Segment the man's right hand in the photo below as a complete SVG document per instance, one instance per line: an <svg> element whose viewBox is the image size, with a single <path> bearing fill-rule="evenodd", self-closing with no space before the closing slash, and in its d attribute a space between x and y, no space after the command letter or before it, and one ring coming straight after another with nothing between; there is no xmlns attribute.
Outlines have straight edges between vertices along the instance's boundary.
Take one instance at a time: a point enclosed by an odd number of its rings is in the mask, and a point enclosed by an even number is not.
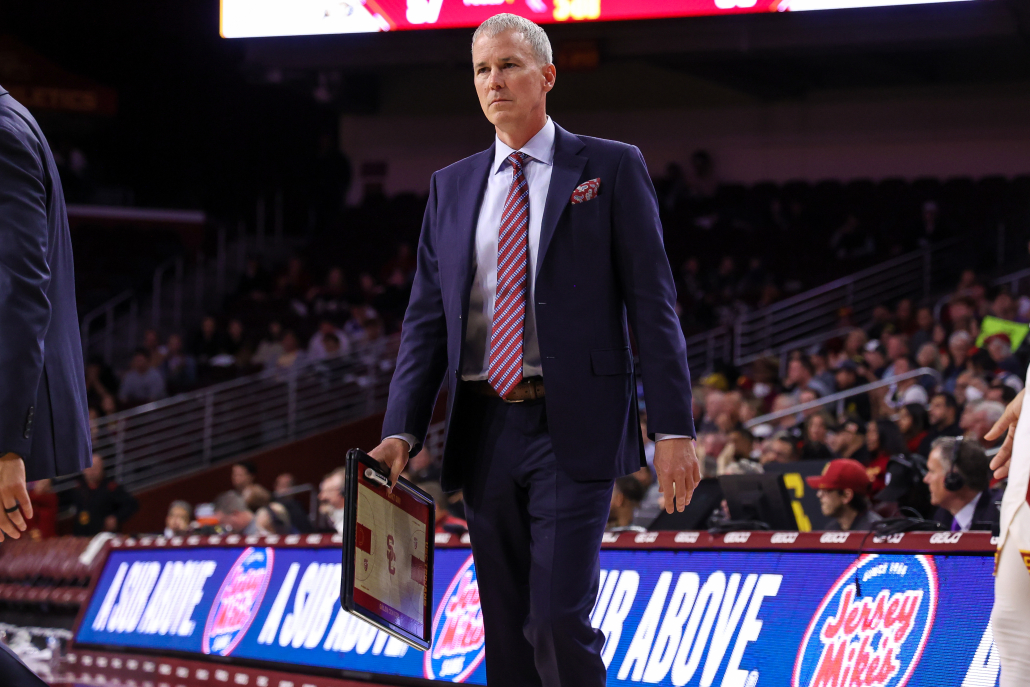
<svg viewBox="0 0 1030 687"><path fill-rule="evenodd" d="M24 461L21 457L13 453L8 453L0 457L0 515L0 543L4 540L5 534L15 539L20 538L21 532L27 530L26 518L32 518L33 514L31 502L27 491ZM5 512L11 508L15 508L14 512Z"/></svg>
<svg viewBox="0 0 1030 687"><path fill-rule="evenodd" d="M405 440L393 437L386 439L369 453L371 457L383 463L390 471L390 482L388 490L391 494L398 478L406 466L409 454L409 446Z"/></svg>
<svg viewBox="0 0 1030 687"><path fill-rule="evenodd" d="M1009 472L1009 465L1012 455L1012 450L1017 424L1021 411L1025 389L1020 391L1017 395L1008 405L1002 415L984 438L990 441L996 440L1008 429L1005 440L990 463L990 467L994 472L994 476L997 480L1007 476Z"/></svg>

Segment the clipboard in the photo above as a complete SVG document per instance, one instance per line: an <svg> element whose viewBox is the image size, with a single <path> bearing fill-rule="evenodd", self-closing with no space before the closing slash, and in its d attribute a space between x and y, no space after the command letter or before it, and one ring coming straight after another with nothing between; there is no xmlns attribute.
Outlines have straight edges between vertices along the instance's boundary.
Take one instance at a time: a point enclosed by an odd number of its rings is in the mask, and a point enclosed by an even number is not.
<svg viewBox="0 0 1030 687"><path fill-rule="evenodd" d="M386 493L390 477L383 470L383 465L359 449L351 449L346 456L345 508L342 549L341 604L344 610L356 615L415 649L426 652L431 644L432 618L435 503L432 497L404 478L399 478L392 494Z"/></svg>

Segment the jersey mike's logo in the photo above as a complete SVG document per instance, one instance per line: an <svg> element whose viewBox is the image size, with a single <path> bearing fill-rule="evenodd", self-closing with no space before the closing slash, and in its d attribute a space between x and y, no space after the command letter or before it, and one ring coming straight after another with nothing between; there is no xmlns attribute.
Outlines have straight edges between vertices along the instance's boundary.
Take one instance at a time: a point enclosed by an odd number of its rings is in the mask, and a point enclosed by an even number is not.
<svg viewBox="0 0 1030 687"><path fill-rule="evenodd" d="M907 684L920 659L934 621L938 596L938 584L935 566L931 557L918 555L907 556L870 554L863 556L845 571L826 595L808 627L798 653L793 672L792 687L902 687Z"/></svg>
<svg viewBox="0 0 1030 687"><path fill-rule="evenodd" d="M202 651L206 654L229 655L246 633L255 617L263 599L271 576L275 552L270 548L258 548L249 547L241 554L227 574L213 601L202 635Z"/></svg>
<svg viewBox="0 0 1030 687"><path fill-rule="evenodd" d="M473 559L471 554L455 575L443 596L434 618L432 629L432 645L424 655L424 676L429 679L464 682L484 660L485 654L484 627L477 579Z"/></svg>

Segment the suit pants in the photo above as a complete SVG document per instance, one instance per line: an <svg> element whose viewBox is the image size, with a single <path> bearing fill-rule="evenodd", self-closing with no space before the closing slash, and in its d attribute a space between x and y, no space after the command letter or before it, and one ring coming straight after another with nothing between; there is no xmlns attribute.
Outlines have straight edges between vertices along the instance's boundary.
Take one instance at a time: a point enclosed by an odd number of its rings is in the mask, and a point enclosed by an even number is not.
<svg viewBox="0 0 1030 687"><path fill-rule="evenodd" d="M0 641L0 685L7 687L46 687L46 683L32 672L14 653L14 652Z"/></svg>
<svg viewBox="0 0 1030 687"><path fill-rule="evenodd" d="M991 620L995 644L999 653L1001 668L1001 687L1014 687L1027 684L1030 674L1030 629L1027 624L1027 618L1030 613L1030 572L1024 560L1021 547L1025 547L1029 537L1030 515L1027 504L1023 503L1011 523L1002 548L998 555L995 583L995 600Z"/></svg>
<svg viewBox="0 0 1030 687"><path fill-rule="evenodd" d="M464 500L477 576L485 631L487 683L492 687L601 687L606 682L606 668L600 656L605 636L591 626L589 615L598 595L600 544L609 513L614 480L576 482L566 475L554 457L543 399L513 403L465 393L460 407L463 456L469 461L464 467Z"/></svg>

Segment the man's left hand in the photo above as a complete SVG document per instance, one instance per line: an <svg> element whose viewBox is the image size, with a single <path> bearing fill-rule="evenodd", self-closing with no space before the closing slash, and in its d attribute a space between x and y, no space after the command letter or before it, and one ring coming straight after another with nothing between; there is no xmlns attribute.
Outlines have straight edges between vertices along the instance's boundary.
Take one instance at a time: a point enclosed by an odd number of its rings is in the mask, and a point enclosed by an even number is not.
<svg viewBox="0 0 1030 687"><path fill-rule="evenodd" d="M665 494L666 510L670 515L675 507L681 513L690 502L694 489L701 479L699 462L696 455L694 440L689 438L670 438L656 442L654 464L660 491Z"/></svg>
<svg viewBox="0 0 1030 687"><path fill-rule="evenodd" d="M32 506L27 491L25 466L22 458L15 453L8 453L0 457L0 516L0 542L4 541L5 535L18 539L27 526L26 519L33 516ZM6 511L11 508L15 509L10 512Z"/></svg>

